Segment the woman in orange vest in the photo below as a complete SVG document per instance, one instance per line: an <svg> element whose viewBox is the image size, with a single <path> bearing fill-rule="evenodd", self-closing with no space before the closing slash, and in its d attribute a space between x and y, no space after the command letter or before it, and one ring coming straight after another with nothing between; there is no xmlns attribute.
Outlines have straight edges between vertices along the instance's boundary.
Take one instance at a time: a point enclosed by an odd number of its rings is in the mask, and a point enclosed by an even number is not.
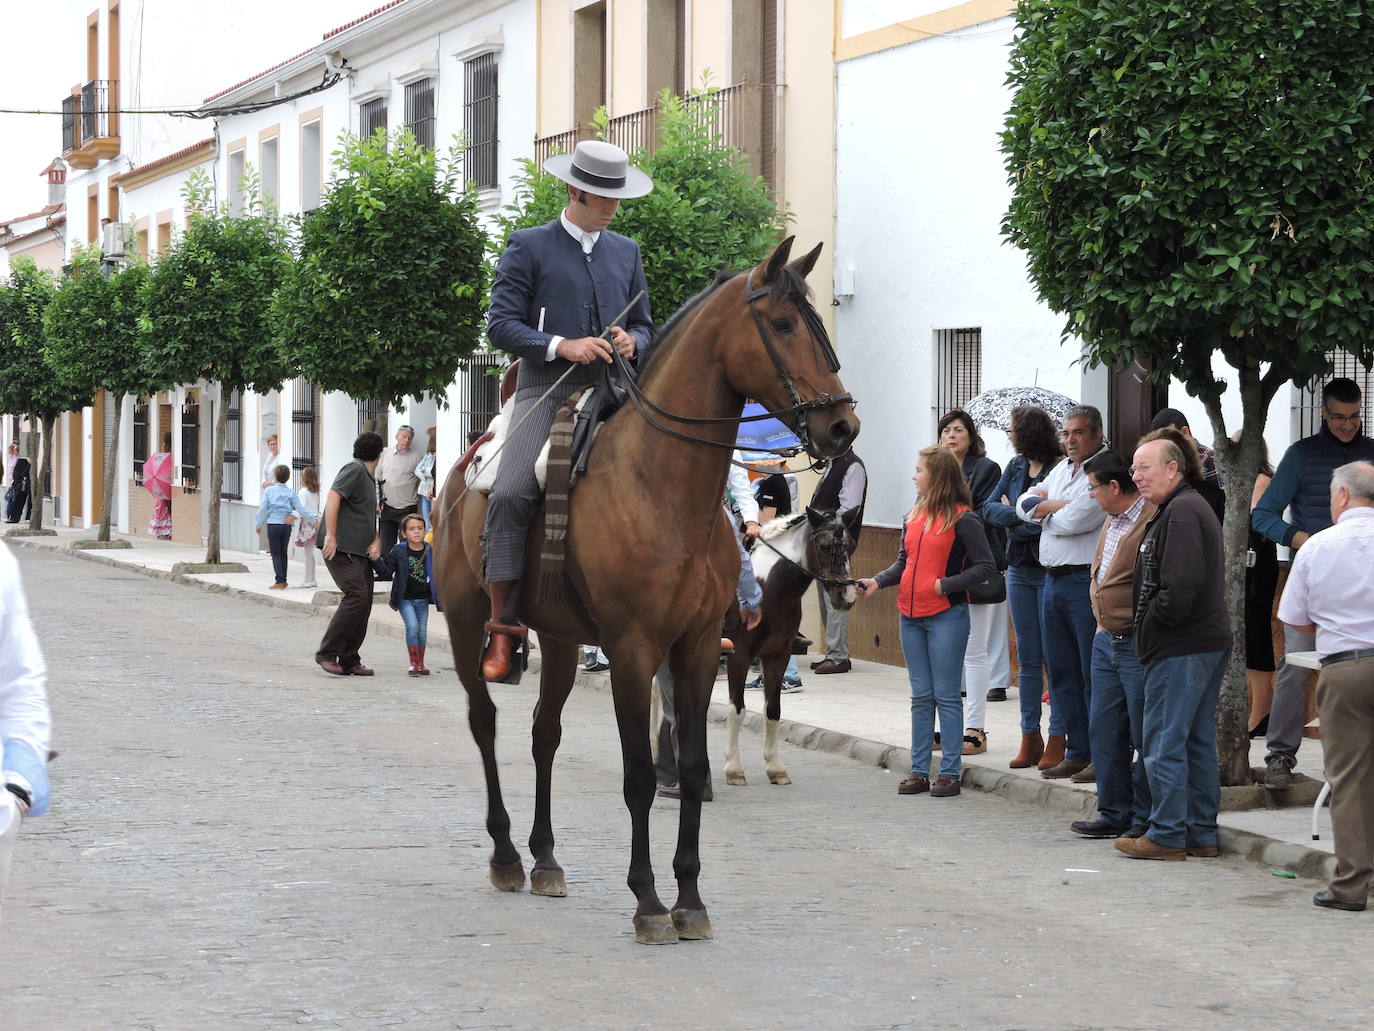
<svg viewBox="0 0 1374 1031"><path fill-rule="evenodd" d="M911 772L898 786L898 794L929 793L939 798L960 794L961 749L945 748L938 778L932 784L929 778L936 710L947 741L960 741L964 729L961 689L964 656L970 629L968 590L997 572L980 517L972 509L972 499L958 460L946 447L932 446L920 450L914 474L918 500L905 519L897 560L888 568L856 584L859 595L868 598L883 588L897 586L901 640L911 686Z"/></svg>

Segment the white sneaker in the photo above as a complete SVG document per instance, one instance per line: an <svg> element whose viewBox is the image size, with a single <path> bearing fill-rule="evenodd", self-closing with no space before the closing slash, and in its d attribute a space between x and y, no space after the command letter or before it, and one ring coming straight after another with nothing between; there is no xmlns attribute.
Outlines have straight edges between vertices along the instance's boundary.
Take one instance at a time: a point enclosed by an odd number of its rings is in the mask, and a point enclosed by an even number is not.
<svg viewBox="0 0 1374 1031"><path fill-rule="evenodd" d="M311 581L309 582L303 582L297 586L302 589L314 588L318 587L315 581Z"/></svg>

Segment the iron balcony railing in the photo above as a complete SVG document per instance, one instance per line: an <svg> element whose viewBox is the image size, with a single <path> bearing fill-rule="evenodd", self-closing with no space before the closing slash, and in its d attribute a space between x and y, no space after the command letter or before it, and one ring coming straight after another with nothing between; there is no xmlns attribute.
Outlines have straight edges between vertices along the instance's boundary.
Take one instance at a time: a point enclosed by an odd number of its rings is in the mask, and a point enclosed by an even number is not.
<svg viewBox="0 0 1374 1031"><path fill-rule="evenodd" d="M112 121L109 111L109 104L113 93L112 86L115 84L107 80L93 80L82 87L80 99L81 143L83 145L97 138L109 137L115 135L109 130Z"/></svg>
<svg viewBox="0 0 1374 1031"><path fill-rule="evenodd" d="M80 108L79 97L75 95L68 95L62 99L62 147L63 153L68 153L76 149L79 145L77 134Z"/></svg>
<svg viewBox="0 0 1374 1031"><path fill-rule="evenodd" d="M683 98L684 105L700 124L706 126L723 144L736 147L747 156L752 167L774 190L778 189L778 156L782 149L781 134L784 86L779 84L742 82L724 88ZM658 147L659 112L657 106L610 119L604 138L631 153L652 154ZM578 141L595 137L594 127L579 123L571 129L535 140L535 160L540 165L554 153L571 153Z"/></svg>

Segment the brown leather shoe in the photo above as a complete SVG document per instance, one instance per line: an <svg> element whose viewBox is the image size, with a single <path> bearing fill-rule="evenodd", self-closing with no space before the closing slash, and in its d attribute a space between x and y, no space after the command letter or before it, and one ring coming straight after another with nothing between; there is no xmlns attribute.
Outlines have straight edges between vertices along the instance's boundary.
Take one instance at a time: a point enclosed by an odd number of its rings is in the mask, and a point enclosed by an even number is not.
<svg viewBox="0 0 1374 1031"><path fill-rule="evenodd" d="M897 794L907 795L923 793L930 790L930 783L927 777L912 772L897 785Z"/></svg>
<svg viewBox="0 0 1374 1031"><path fill-rule="evenodd" d="M317 663L323 671L332 675L339 676L346 676L348 674L339 663L333 660L317 660Z"/></svg>
<svg viewBox="0 0 1374 1031"><path fill-rule="evenodd" d="M850 660L846 659L838 661L826 659L813 666L813 671L818 674L834 674L850 672L852 667Z"/></svg>
<svg viewBox="0 0 1374 1031"><path fill-rule="evenodd" d="M482 655L481 671L484 680L491 682L501 681L509 674L511 667L514 641L510 634L496 630L490 630L488 644Z"/></svg>
<svg viewBox="0 0 1374 1031"><path fill-rule="evenodd" d="M1216 858L1220 856L1220 850L1219 845L1197 845L1191 844L1186 847L1186 855L1201 858Z"/></svg>
<svg viewBox="0 0 1374 1031"><path fill-rule="evenodd" d="M370 677L375 675L375 671L371 668L365 666L359 663L345 670L347 675L356 676Z"/></svg>
<svg viewBox="0 0 1374 1031"><path fill-rule="evenodd" d="M1045 744L1042 736L1038 731L1030 734L1022 733L1020 748L1016 756L1009 764L1010 769L1025 769L1037 764L1045 752Z"/></svg>
<svg viewBox="0 0 1374 1031"><path fill-rule="evenodd" d="M1067 779L1087 768L1089 764L1085 762L1066 759L1052 768L1041 770L1041 777L1047 779Z"/></svg>
<svg viewBox="0 0 1374 1031"><path fill-rule="evenodd" d="M1147 835L1134 839L1122 837L1115 841L1114 846L1118 851L1131 858L1148 860L1179 861L1187 860L1185 848L1160 845L1152 841Z"/></svg>
<svg viewBox="0 0 1374 1031"><path fill-rule="evenodd" d="M791 655L806 655L814 641L799 633L794 636L791 646Z"/></svg>
<svg viewBox="0 0 1374 1031"><path fill-rule="evenodd" d="M959 795L961 791L961 782L958 778L941 774L930 787L930 794L934 797L950 797Z"/></svg>
<svg viewBox="0 0 1374 1031"><path fill-rule="evenodd" d="M1043 754L1037 764L1039 769L1043 771L1057 766L1065 760L1067 739L1065 735L1049 734Z"/></svg>
<svg viewBox="0 0 1374 1031"><path fill-rule="evenodd" d="M1085 768L1070 776L1071 783L1082 784L1095 783L1095 770L1093 764L1089 763Z"/></svg>

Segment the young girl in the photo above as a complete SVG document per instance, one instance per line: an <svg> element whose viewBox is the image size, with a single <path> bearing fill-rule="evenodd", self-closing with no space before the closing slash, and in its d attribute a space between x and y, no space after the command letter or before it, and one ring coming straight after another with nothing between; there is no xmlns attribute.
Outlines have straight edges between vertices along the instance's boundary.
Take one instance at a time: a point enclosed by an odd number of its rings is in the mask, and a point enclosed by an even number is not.
<svg viewBox="0 0 1374 1031"><path fill-rule="evenodd" d="M427 626L430 604L437 604L433 583L432 550L424 539L426 530L424 518L412 512L403 519L401 530L403 539L386 555L372 563L378 573L391 576L390 606L400 612L405 626L410 665L408 676L426 676L430 674L423 661L427 642Z"/></svg>
<svg viewBox="0 0 1374 1031"><path fill-rule="evenodd" d="M961 749L944 748L939 776L932 785L929 777L936 709L946 738L957 741L964 723L960 688L964 656L970 630L967 591L997 571L980 518L971 511L971 495L958 460L946 446L931 446L920 450L914 477L918 498L903 527L902 542L895 563L874 577L861 579L856 586L861 596L870 597L881 588L899 585L900 634L911 687L911 774L898 784L899 794L929 793L941 798L960 794Z"/></svg>
<svg viewBox="0 0 1374 1031"><path fill-rule="evenodd" d="M315 573L316 541L320 518L320 485L317 470L313 467L306 467L300 471L300 488L297 493L302 508L308 514L299 520L295 543L302 552L304 570L300 588L313 588L317 586Z"/></svg>

